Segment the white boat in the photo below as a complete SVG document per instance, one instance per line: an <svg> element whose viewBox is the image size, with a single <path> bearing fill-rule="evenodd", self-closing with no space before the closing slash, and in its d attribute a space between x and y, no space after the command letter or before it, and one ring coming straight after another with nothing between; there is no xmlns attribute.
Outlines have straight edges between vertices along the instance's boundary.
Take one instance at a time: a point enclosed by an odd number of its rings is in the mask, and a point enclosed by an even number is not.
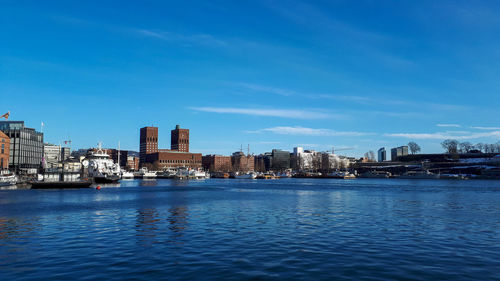
<svg viewBox="0 0 500 281"><path fill-rule="evenodd" d="M12 173L8 173L10 174L0 174L0 187L3 186L11 186L16 184L17 182L17 177Z"/></svg>
<svg viewBox="0 0 500 281"><path fill-rule="evenodd" d="M192 170L190 174L191 175L195 178L198 179L206 179L210 178L210 174L209 173L202 170Z"/></svg>
<svg viewBox="0 0 500 281"><path fill-rule="evenodd" d="M96 183L109 183L116 182L120 179L121 175L120 165L114 163L112 159L110 159L109 155L103 152L99 143L99 147L97 151L87 156L88 160L84 160L84 166L88 166L89 177L93 178Z"/></svg>
<svg viewBox="0 0 500 281"><path fill-rule="evenodd" d="M439 174L435 174L426 170L424 171L409 171L398 177L401 179L439 179L440 175Z"/></svg>
<svg viewBox="0 0 500 281"><path fill-rule="evenodd" d="M331 178L348 179L352 179L356 178L356 176L346 171L335 171L330 173L325 177Z"/></svg>
<svg viewBox="0 0 500 281"><path fill-rule="evenodd" d="M292 175L291 171L287 170L286 171L278 173L278 175L277 176L281 178L291 178L292 176Z"/></svg>
<svg viewBox="0 0 500 281"><path fill-rule="evenodd" d="M134 179L134 174L131 172L127 171L123 171L121 175L121 178L124 179Z"/></svg>
<svg viewBox="0 0 500 281"><path fill-rule="evenodd" d="M193 169L185 167L179 167L174 177L174 178L179 179L206 179L210 177L209 173L206 172L200 169Z"/></svg>
<svg viewBox="0 0 500 281"><path fill-rule="evenodd" d="M234 177L237 179L255 179L257 178L257 174L254 172L249 172L245 173L236 173Z"/></svg>
<svg viewBox="0 0 500 281"><path fill-rule="evenodd" d="M158 176L157 175L155 171L147 171L149 170L145 167L144 167L139 170L140 177L141 175L143 179L154 179Z"/></svg>

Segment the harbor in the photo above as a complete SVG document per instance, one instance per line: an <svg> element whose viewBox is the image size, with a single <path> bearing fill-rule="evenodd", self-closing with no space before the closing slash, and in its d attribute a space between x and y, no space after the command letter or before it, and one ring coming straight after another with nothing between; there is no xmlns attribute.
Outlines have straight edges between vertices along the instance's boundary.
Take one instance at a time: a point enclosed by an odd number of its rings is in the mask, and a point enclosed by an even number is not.
<svg viewBox="0 0 500 281"><path fill-rule="evenodd" d="M68 147L43 142L43 134L25 126L24 121L0 121L2 149L0 175L0 186L10 188L19 186L37 189L87 188L94 184L116 183L131 179L155 180L160 179L189 180L200 180L214 178L248 180L262 180L290 178L307 178L352 180L358 178L407 179L421 180L426 179L461 180L474 179L500 179L500 146L491 144L486 150L468 148L457 150L460 143L455 142L453 147L444 146L448 153L436 154L419 154L415 148L408 154L408 145L391 149L391 160L387 160L385 148L379 149L377 162L373 153L366 153L365 157L357 158L337 154L334 147L328 151L307 150L302 147L294 147L293 152L277 149L267 153L256 155L250 152L250 144L245 154L242 147L230 156L195 153L190 151L190 130L177 125L171 132L171 149L159 148L158 127L144 127L140 129L139 151L121 150L119 140L116 148L103 148L101 141L95 148L72 150ZM36 146L30 145L21 136L38 141ZM17 150L9 149L10 145L20 148ZM32 155L32 158L20 157L25 154ZM417 144L409 142L410 147ZM70 139L65 144L72 144Z"/></svg>
<svg viewBox="0 0 500 281"><path fill-rule="evenodd" d="M100 184L101 189L89 188L66 190L0 190L2 205L0 212L0 261L4 267L0 274L6 280L15 280L21 275L34 279L59 276L63 279L83 279L108 280L126 278L141 280L162 279L176 280L201 279L215 280L272 279L277 275L287 279L341 279L348 271L353 281L367 275L387 279L404 279L410 275L418 275L425 279L471 280L477 277L494 281L496 275L499 234L496 230L499 223L500 180L393 180L358 178L353 180L290 178L275 180L229 180L212 178L204 180L144 179L123 180L117 183Z"/></svg>

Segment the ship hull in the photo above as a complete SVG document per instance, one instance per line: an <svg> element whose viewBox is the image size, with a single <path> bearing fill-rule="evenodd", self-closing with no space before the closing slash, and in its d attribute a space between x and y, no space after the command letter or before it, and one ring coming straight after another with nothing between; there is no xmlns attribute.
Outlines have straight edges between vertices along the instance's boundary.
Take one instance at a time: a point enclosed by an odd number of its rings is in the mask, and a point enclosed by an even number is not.
<svg viewBox="0 0 500 281"><path fill-rule="evenodd" d="M115 183L119 181L121 179L118 176L116 177L94 177L94 182L97 183Z"/></svg>
<svg viewBox="0 0 500 281"><path fill-rule="evenodd" d="M91 186L92 182L88 181L74 182L62 182L58 181L60 182L31 182L31 189L62 189L83 188L88 188Z"/></svg>

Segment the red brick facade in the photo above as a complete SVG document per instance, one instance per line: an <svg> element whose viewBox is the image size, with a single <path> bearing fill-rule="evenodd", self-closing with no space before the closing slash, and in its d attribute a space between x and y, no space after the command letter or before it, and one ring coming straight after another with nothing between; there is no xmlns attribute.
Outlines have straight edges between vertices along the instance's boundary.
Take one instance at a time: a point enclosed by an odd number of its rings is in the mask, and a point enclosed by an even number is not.
<svg viewBox="0 0 500 281"><path fill-rule="evenodd" d="M139 169L139 157L132 156L128 156L127 159L127 163L126 168L127 170L138 171Z"/></svg>
<svg viewBox="0 0 500 281"><path fill-rule="evenodd" d="M242 152L235 152L231 157L232 166L234 171L254 171L255 165L254 160L254 156L250 155L246 155Z"/></svg>
<svg viewBox="0 0 500 281"><path fill-rule="evenodd" d="M202 164L204 169L213 172L227 172L232 171L231 158L230 156L212 155L207 155L202 157Z"/></svg>
<svg viewBox="0 0 500 281"><path fill-rule="evenodd" d="M0 130L0 170L4 169L8 169L9 165L10 145L10 138L2 132Z"/></svg>
<svg viewBox="0 0 500 281"><path fill-rule="evenodd" d="M140 129L140 161L141 165L146 162L146 158L147 154L155 153L158 152L158 127L144 127Z"/></svg>
<svg viewBox="0 0 500 281"><path fill-rule="evenodd" d="M193 153L174 151L161 150L160 152L149 154L147 156L146 162L154 165L156 169L163 169L180 167L201 168L202 166L202 153Z"/></svg>
<svg viewBox="0 0 500 281"><path fill-rule="evenodd" d="M179 125L178 126L177 124L175 129L171 131L171 150L177 150L183 152L189 152L189 129L181 129Z"/></svg>

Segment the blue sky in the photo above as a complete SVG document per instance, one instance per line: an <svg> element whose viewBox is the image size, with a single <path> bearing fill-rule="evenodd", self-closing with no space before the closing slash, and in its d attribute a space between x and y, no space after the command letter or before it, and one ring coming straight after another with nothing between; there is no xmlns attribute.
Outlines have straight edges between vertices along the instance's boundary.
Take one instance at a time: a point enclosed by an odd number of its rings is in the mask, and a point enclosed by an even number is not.
<svg viewBox="0 0 500 281"><path fill-rule="evenodd" d="M150 125L159 126L160 147L170 147L170 130L177 124L191 130L191 148L192 152L228 154L250 144L251 152L260 153L276 148L289 150L298 145L311 149L352 148L341 152L351 156L361 156L364 152L384 146L388 148L416 141L426 153L441 152L440 142L448 137L463 141L492 143L500 140L499 104L500 72L500 2L494 1L128 1L23 1L0 1L0 112L11 110L11 120L25 120L28 126L38 128L43 120L46 141L56 143L71 138L74 148L93 147L100 140L107 147L116 147L119 140L123 149L139 150L139 127Z"/></svg>

